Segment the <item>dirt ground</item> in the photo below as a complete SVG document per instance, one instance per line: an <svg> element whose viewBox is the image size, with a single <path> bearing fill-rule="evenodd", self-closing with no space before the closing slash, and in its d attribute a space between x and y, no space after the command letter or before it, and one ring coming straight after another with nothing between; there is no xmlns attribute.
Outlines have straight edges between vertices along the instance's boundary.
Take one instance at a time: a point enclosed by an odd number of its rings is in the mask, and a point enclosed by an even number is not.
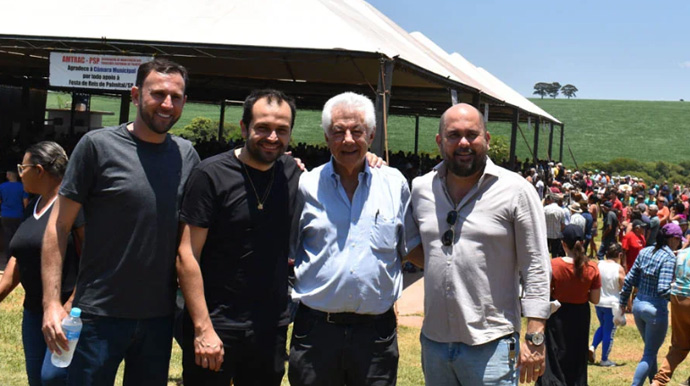
<svg viewBox="0 0 690 386"><path fill-rule="evenodd" d="M424 305L424 283L423 272L419 272L413 273L403 273L403 294L396 304L398 315L398 323L404 326L421 328L423 319Z"/></svg>

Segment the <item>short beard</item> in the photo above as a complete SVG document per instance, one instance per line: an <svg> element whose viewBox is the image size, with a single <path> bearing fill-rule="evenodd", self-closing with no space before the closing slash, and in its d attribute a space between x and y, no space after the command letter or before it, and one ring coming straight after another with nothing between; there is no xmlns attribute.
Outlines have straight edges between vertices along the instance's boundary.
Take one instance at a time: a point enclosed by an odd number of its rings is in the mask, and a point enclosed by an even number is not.
<svg viewBox="0 0 690 386"><path fill-rule="evenodd" d="M468 177L473 175L479 171L483 170L486 165L486 161L487 155L482 156L484 157L476 158L467 166L460 165L451 158L450 160L446 160L447 167L450 172L459 177Z"/></svg>
<svg viewBox="0 0 690 386"><path fill-rule="evenodd" d="M139 105L139 109L138 113L146 124L149 129L155 133L160 134L166 134L175 124L179 119L179 117L171 121L169 125L168 125L163 128L158 128L155 124L154 117L149 115L145 114L141 105Z"/></svg>
<svg viewBox="0 0 690 386"><path fill-rule="evenodd" d="M246 146L249 155L255 162L267 165L274 163L279 157L283 155L287 148L282 148L275 157L267 157L259 148L259 143L257 142L255 143L247 141Z"/></svg>

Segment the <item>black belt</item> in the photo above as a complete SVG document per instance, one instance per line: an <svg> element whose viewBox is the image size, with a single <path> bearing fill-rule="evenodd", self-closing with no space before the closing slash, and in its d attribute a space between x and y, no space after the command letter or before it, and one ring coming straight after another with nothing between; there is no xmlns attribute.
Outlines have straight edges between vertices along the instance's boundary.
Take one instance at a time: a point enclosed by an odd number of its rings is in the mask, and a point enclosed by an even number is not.
<svg viewBox="0 0 690 386"><path fill-rule="evenodd" d="M356 324L369 323L379 319L391 316L394 316L394 311L392 307L387 311L381 314L360 314L348 312L325 312L313 309L301 303L300 302L299 310L308 314L316 318L324 320L329 323L338 324Z"/></svg>

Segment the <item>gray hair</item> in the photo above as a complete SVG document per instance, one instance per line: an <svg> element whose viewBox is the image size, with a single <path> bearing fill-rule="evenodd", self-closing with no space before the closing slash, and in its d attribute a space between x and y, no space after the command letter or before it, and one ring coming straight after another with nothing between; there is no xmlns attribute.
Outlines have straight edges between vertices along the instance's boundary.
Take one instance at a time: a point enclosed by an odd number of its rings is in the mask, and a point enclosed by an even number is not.
<svg viewBox="0 0 690 386"><path fill-rule="evenodd" d="M67 166L68 157L64 149L57 143L50 141L41 141L29 147L26 152L30 154L30 159L33 164L39 164L51 175L62 180Z"/></svg>
<svg viewBox="0 0 690 386"><path fill-rule="evenodd" d="M332 125L332 113L334 108L339 107L364 112L364 122L367 128L367 134L371 134L375 128L376 120L374 105L370 99L363 95L351 92L347 92L334 96L325 103L322 114L322 128L327 135Z"/></svg>

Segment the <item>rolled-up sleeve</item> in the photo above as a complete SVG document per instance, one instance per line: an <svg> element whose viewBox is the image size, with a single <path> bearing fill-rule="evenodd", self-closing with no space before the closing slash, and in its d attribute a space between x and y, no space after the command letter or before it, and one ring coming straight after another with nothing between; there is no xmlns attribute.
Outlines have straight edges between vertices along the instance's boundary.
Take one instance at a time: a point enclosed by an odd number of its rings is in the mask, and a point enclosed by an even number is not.
<svg viewBox="0 0 690 386"><path fill-rule="evenodd" d="M671 286L674 277L675 263L673 256L672 256L661 263L657 292L659 296L664 298L669 299L670 296Z"/></svg>
<svg viewBox="0 0 690 386"><path fill-rule="evenodd" d="M419 230L419 225L417 219L415 215L415 209L413 205L416 199L412 198L412 193L411 191L410 195L410 199L407 205L404 218L405 235L405 239L406 251L409 252L421 243L421 236ZM419 181L416 178L415 181ZM413 184L414 187L414 181Z"/></svg>
<svg viewBox="0 0 690 386"><path fill-rule="evenodd" d="M547 244L545 218L542 205L536 192L528 186L520 189L515 196L516 203L515 208L515 245L520 273L523 286L523 295L521 300L523 316L530 318L548 319L550 312L550 289L551 267Z"/></svg>

